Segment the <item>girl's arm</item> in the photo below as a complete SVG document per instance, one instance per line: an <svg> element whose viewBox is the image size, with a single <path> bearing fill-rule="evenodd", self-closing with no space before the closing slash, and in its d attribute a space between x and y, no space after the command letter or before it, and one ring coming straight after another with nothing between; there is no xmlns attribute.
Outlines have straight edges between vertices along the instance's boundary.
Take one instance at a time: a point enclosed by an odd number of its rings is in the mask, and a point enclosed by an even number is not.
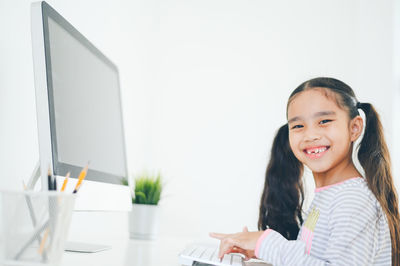
<svg viewBox="0 0 400 266"><path fill-rule="evenodd" d="M245 255L247 259L252 258L247 254L255 254L255 257L262 259L267 262L271 263L275 266L284 265L325 265L323 261L320 262L309 256L304 256L305 244L301 241L288 241L278 233L270 229L266 231L248 232L244 232L232 234L228 234L210 233L210 236L221 240L219 252L219 256L221 260L224 255L233 252L239 252ZM288 256L283 252L290 250L290 256L293 257L293 261L291 262L283 258ZM299 261L299 257L303 258Z"/></svg>
<svg viewBox="0 0 400 266"><path fill-rule="evenodd" d="M264 234L258 241L256 247L255 253L256 257L264 260L270 263L275 266L283 265L287 266L292 265L329 265L327 261L318 259L309 255L305 253L306 247L305 243L300 240L288 240L280 234L274 230L268 229Z"/></svg>
<svg viewBox="0 0 400 266"><path fill-rule="evenodd" d="M255 250L255 255L259 258L271 263L275 266L284 265L368 265L375 263L382 265L390 265L391 257L391 245L389 232L385 218L377 208L374 199L364 193L359 193L355 190L350 193L339 195L332 201L329 217L325 217L328 221L328 226L323 230L329 239L326 247L318 247L320 253L310 255L306 253L306 244L301 240L293 240L289 241L277 232L270 229L264 232L245 232L229 235L213 235L221 240L220 251L220 256L222 256L230 251L235 246L245 250Z"/></svg>

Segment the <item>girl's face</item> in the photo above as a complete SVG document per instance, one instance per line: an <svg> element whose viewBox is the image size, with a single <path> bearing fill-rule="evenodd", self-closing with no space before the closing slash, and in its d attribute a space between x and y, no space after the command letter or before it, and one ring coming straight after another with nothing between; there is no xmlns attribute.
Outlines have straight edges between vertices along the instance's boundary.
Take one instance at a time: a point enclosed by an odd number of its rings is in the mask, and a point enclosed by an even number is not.
<svg viewBox="0 0 400 266"><path fill-rule="evenodd" d="M362 127L362 119L358 116L350 121L348 112L340 108L337 104L335 100L327 97L324 89L316 88L301 92L295 96L288 106L288 115L289 137L290 146L296 158L311 169L314 173L322 173L331 170L340 165L346 165L351 159L352 145L352 141L356 140L361 133Z"/></svg>

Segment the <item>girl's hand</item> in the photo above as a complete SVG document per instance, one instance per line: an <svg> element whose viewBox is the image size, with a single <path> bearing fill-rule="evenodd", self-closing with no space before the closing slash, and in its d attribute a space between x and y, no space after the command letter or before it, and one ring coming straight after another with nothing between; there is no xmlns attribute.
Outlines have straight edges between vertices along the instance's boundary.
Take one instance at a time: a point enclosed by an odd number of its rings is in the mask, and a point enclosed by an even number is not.
<svg viewBox="0 0 400 266"><path fill-rule="evenodd" d="M249 232L246 226L243 230L243 232L232 234L210 233L211 237L221 240L219 252L218 256L221 260L225 254L232 253L240 253L245 255L246 259L255 257L254 254L254 249L255 251L257 241L261 235L265 232L263 231Z"/></svg>

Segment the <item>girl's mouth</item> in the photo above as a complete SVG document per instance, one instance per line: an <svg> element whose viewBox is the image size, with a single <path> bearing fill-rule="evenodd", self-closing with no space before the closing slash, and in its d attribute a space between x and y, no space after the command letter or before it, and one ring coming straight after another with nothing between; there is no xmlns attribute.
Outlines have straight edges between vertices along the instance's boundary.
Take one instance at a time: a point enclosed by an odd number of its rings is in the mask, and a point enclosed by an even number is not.
<svg viewBox="0 0 400 266"><path fill-rule="evenodd" d="M303 151L306 155L308 157L312 159L316 159L322 157L327 151L330 147L331 146L320 146L316 147L312 147L304 149Z"/></svg>

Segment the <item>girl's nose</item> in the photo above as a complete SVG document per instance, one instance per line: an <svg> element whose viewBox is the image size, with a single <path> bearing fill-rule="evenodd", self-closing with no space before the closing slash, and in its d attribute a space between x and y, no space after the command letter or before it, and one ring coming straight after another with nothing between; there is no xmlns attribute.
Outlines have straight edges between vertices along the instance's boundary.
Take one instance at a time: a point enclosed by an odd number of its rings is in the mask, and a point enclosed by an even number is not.
<svg viewBox="0 0 400 266"><path fill-rule="evenodd" d="M307 136L305 139L305 141L310 142L316 141L320 139L321 139L321 137L316 135L312 135L314 136Z"/></svg>
<svg viewBox="0 0 400 266"><path fill-rule="evenodd" d="M311 142L316 141L321 139L321 135L317 132L314 130L307 130L305 134L304 141L309 142Z"/></svg>

